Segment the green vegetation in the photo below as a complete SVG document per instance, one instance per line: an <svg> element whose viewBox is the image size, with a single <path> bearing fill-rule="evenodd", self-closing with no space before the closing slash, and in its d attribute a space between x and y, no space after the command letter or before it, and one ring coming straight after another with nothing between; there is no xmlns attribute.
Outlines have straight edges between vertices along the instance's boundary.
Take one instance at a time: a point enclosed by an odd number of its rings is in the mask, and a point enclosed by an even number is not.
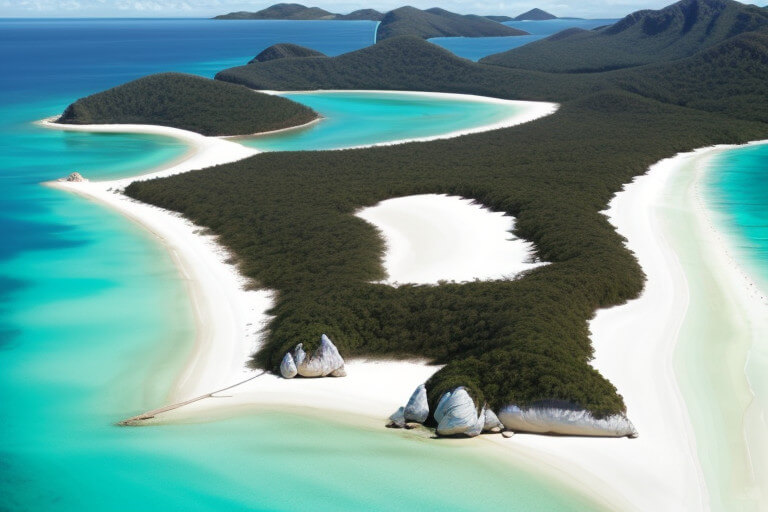
<svg viewBox="0 0 768 512"><path fill-rule="evenodd" d="M298 45L289 43L279 43L271 46L262 51L253 59L248 63L251 64L286 58L326 57L324 53Z"/></svg>
<svg viewBox="0 0 768 512"><path fill-rule="evenodd" d="M283 3L273 5L260 11L254 12L240 11L214 17L214 19L221 20L364 20L381 21L383 14L373 9L360 9L345 15L332 13L323 9L316 7L309 7L299 4L290 4Z"/></svg>
<svg viewBox="0 0 768 512"><path fill-rule="evenodd" d="M221 20L324 20L335 19L336 15L318 7L309 7L299 4L294 4L280 3L256 12L252 12L240 11L214 17L214 19Z"/></svg>
<svg viewBox="0 0 768 512"><path fill-rule="evenodd" d="M545 11L538 8L534 8L514 18L515 21L536 20L540 21L543 20L548 20L557 19L557 17Z"/></svg>
<svg viewBox="0 0 768 512"><path fill-rule="evenodd" d="M438 8L423 10L407 6L396 9L385 14L377 30L377 40L381 41L389 38L401 36L414 36L426 39L437 37L481 37L526 35L526 32L506 26L482 16L457 14Z"/></svg>
<svg viewBox="0 0 768 512"><path fill-rule="evenodd" d="M569 31L566 38L562 33L503 53L480 59L483 63L523 69L556 72L598 72L689 57L702 50L714 46L742 33L753 31L768 26L768 11L754 6L742 4L733 0L683 0L658 11L641 11L631 14L613 25L592 31Z"/></svg>
<svg viewBox="0 0 768 512"><path fill-rule="evenodd" d="M172 73L151 75L78 100L67 108L58 122L68 124L149 124L173 127L193 131L209 136L250 134L274 130L305 124L316 118L317 114L309 108L281 97L256 93L244 87L191 75Z"/></svg>
<svg viewBox="0 0 768 512"><path fill-rule="evenodd" d="M587 322L598 308L618 305L640 294L644 278L638 265L602 212L616 191L655 162L681 151L717 143L736 143L768 136L768 125L756 121L768 95L765 34L744 34L685 60L626 70L589 74L552 74L471 63L418 38L394 38L357 52L326 59L286 59L225 70L217 78L260 87L283 89L351 88L432 90L561 102L561 109L555 115L521 126L444 141L331 152L267 153L202 172L131 184L126 192L132 197L179 212L216 233L238 258L241 271L258 284L278 291L266 345L255 357L255 365L274 370L287 348L327 332L345 356L426 357L445 366L426 384L432 408L443 391L464 384L477 399L496 407L509 403L524 405L544 400L566 400L601 415L625 410L616 388L589 365L592 353ZM421 193L448 193L470 198L517 217L515 235L534 241L538 257L551 263L511 280L394 288L371 283L383 277L382 242L373 227L352 215L356 210L388 198Z"/></svg>

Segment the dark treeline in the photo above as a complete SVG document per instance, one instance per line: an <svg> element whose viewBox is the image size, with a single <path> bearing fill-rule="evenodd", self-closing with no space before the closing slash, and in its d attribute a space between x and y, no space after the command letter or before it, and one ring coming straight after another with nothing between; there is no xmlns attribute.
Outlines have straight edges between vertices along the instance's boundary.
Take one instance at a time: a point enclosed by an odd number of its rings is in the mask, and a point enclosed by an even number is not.
<svg viewBox="0 0 768 512"><path fill-rule="evenodd" d="M345 356L424 357L445 365L427 384L432 406L440 394L459 385L467 386L478 401L496 407L510 403L524 405L543 400L564 400L587 408L599 415L625 410L618 391L589 365L592 353L587 322L598 308L620 304L640 294L644 278L636 261L602 213L613 195L653 163L681 151L717 143L736 143L767 136L768 125L748 120L755 117L745 108L726 110L715 100L696 109L685 106L684 95L708 86L710 98L757 96L765 104L765 86L751 84L768 65L762 54L745 52L738 39L715 60L702 54L670 76L648 74L645 83L614 73L559 75L486 66L459 59L419 39L399 38L344 56L326 59L286 59L225 71L219 77L271 88L347 88L435 90L562 102L556 115L516 127L444 141L355 150L320 152L264 153L243 161L193 173L131 184L128 195L181 213L218 234L238 258L241 271L258 284L278 291L266 345L255 357L255 365L274 370L286 349L328 333ZM447 193L467 197L517 218L515 235L534 241L538 258L551 262L513 280L394 288L370 283L383 277L383 244L373 227L352 215L360 208L388 198L421 193ZM698 83L708 64L713 77L732 64L743 70L743 81Z"/></svg>
<svg viewBox="0 0 768 512"><path fill-rule="evenodd" d="M162 73L148 76L78 100L67 108L58 122L70 124L150 124L174 127L193 131L206 135L243 135L280 129L304 124L316 118L317 114L309 108L285 98L256 93L244 87L196 76L177 73Z"/></svg>

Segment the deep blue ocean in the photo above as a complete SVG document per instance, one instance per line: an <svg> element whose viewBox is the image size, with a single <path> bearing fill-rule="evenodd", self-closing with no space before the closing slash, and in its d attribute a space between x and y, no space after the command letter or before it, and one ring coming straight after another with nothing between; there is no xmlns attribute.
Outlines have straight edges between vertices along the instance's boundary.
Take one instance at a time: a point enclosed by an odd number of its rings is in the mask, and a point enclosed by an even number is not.
<svg viewBox="0 0 768 512"><path fill-rule="evenodd" d="M315 417L278 412L260 412L215 422L136 428L114 427L117 420L163 404L191 348L195 333L192 310L182 279L164 248L139 226L97 204L40 184L77 170L92 179L134 175L180 156L188 149L173 139L136 135L75 133L39 128L33 121L57 114L77 98L156 71L179 71L211 76L220 69L245 62L268 45L286 41L314 47L332 56L372 44L373 22L267 22L225 23L201 20L0 20L0 56L5 68L0 77L0 321L0 511L233 510L438 510L599 511L577 490L542 476L521 457L501 457L456 443L437 443L380 428L359 428ZM440 104L425 119L433 124L469 106ZM399 103L390 97L390 108L416 108L411 100Z"/></svg>

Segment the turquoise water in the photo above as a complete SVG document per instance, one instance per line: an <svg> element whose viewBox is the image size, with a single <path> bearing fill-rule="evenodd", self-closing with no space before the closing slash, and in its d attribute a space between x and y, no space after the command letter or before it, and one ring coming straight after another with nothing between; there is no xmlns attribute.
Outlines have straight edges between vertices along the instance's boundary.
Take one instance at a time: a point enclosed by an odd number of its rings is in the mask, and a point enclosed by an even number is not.
<svg viewBox="0 0 768 512"><path fill-rule="evenodd" d="M725 220L737 236L733 239L738 256L749 266L751 273L759 283L762 289L768 292L768 143L731 149L718 155L712 165L712 171L707 176L708 202Z"/></svg>
<svg viewBox="0 0 768 512"><path fill-rule="evenodd" d="M386 92L362 92L354 93L314 92L312 93L288 94L284 96L309 106L324 116L322 121L301 129L239 140L242 144L263 150L282 151L317 149L338 149L398 140L429 137L461 130L475 128L503 120L520 111L521 107L510 105L500 105L460 99L450 99Z"/></svg>
<svg viewBox="0 0 768 512"><path fill-rule="evenodd" d="M499 460L454 443L437 442L382 429L356 428L287 413L262 412L218 422L138 428L115 428L115 421L165 403L169 388L189 354L194 333L192 316L184 285L167 252L147 232L121 216L78 197L39 185L75 170L95 179L134 175L180 156L187 148L163 137L69 133L36 127L31 121L55 114L74 98L153 71L177 70L211 75L212 63L244 58L260 47L295 37L291 32L231 28L232 41L219 27L196 20L132 21L128 20L0 22L0 52L7 69L0 81L0 265L0 510L25 511L222 510L475 510L486 507L522 511L597 511L575 491L527 470L512 453ZM340 53L368 44L371 31L320 24L302 24L301 38L321 40Z"/></svg>

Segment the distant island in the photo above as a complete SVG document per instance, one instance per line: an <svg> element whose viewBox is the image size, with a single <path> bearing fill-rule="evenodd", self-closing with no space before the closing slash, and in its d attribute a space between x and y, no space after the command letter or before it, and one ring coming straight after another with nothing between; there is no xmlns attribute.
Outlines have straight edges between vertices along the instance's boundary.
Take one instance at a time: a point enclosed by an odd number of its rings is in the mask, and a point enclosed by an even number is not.
<svg viewBox="0 0 768 512"><path fill-rule="evenodd" d="M345 15L333 13L317 7L309 7L299 4L294 4L280 3L255 12L242 11L216 16L212 19L223 20L366 20L379 21L383 18L384 14L373 9L363 9L357 10Z"/></svg>
<svg viewBox="0 0 768 512"><path fill-rule="evenodd" d="M559 18L543 10L538 8L534 8L514 18L514 21L539 21L557 19Z"/></svg>
<svg viewBox="0 0 768 512"><path fill-rule="evenodd" d="M299 4L277 4L257 12L235 12L213 18L219 20L369 20L381 22L377 31L377 40L383 40L392 37L410 35L427 39L437 37L486 37L527 35L527 32L504 25L491 17L459 14L438 8L434 8L423 10L408 6L395 9L384 14L372 9L358 10L345 15L333 13L316 7L309 7ZM502 17L507 21L507 17Z"/></svg>
<svg viewBox="0 0 768 512"><path fill-rule="evenodd" d="M278 130L305 124L317 119L318 115L307 107L282 97L256 93L244 87L196 76L177 73L165 73L147 76L105 91L80 99L68 106L57 122L64 124L150 124L190 130L207 136L242 135Z"/></svg>

